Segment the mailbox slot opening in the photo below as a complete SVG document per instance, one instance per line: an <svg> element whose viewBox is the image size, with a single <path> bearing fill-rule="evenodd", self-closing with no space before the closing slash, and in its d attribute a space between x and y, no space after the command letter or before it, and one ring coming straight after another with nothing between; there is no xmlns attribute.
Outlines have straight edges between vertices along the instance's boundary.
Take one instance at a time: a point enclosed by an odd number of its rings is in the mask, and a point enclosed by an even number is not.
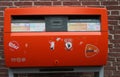
<svg viewBox="0 0 120 77"><path fill-rule="evenodd" d="M91 32L101 31L101 19L100 15L66 15L68 16L64 15L12 15L11 26L11 31L14 32L37 32L35 31L40 32L85 32L83 31L87 32L86 31L88 32L91 31L89 32L93 31Z"/></svg>

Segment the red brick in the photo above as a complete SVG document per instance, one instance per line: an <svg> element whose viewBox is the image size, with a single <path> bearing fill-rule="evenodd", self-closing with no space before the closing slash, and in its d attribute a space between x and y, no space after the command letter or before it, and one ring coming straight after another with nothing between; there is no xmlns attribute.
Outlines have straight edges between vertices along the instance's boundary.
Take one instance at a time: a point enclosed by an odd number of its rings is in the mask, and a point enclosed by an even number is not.
<svg viewBox="0 0 120 77"><path fill-rule="evenodd" d="M109 48L113 48L113 44L109 44L108 46Z"/></svg>
<svg viewBox="0 0 120 77"><path fill-rule="evenodd" d="M80 2L74 1L76 2L72 1L70 2L63 2L63 5L70 5L68 6L75 5L80 5Z"/></svg>
<svg viewBox="0 0 120 77"><path fill-rule="evenodd" d="M118 1L116 0L105 0L108 1Z"/></svg>
<svg viewBox="0 0 120 77"><path fill-rule="evenodd" d="M3 2L8 1L6 2L13 1L19 1L17 0L0 0L1 1L5 1Z"/></svg>
<svg viewBox="0 0 120 77"><path fill-rule="evenodd" d="M110 48L109 51L112 52L120 52L120 49L118 48ZM119 55L120 57L120 54Z"/></svg>
<svg viewBox="0 0 120 77"><path fill-rule="evenodd" d="M111 77L120 77L120 75L116 75L118 76L114 75L112 76L108 76Z"/></svg>
<svg viewBox="0 0 120 77"><path fill-rule="evenodd" d="M53 1L61 1L59 0L50 0Z"/></svg>
<svg viewBox="0 0 120 77"><path fill-rule="evenodd" d="M116 70L116 67L115 66L111 67L105 66L105 68L104 66L105 70Z"/></svg>
<svg viewBox="0 0 120 77"><path fill-rule="evenodd" d="M106 65L107 67L111 67L112 64L109 60Z"/></svg>
<svg viewBox="0 0 120 77"><path fill-rule="evenodd" d="M0 66L3 65L5 65L5 60L0 60ZM0 71L1 71L1 70L0 69Z"/></svg>
<svg viewBox="0 0 120 77"><path fill-rule="evenodd" d="M49 6L52 5L52 2L34 2L34 5L45 5Z"/></svg>
<svg viewBox="0 0 120 77"><path fill-rule="evenodd" d="M3 37L0 37L0 40L3 41Z"/></svg>
<svg viewBox="0 0 120 77"><path fill-rule="evenodd" d="M102 0L101 5L118 5L118 2L116 1L103 1Z"/></svg>
<svg viewBox="0 0 120 77"><path fill-rule="evenodd" d="M120 34L120 30L109 30L110 34Z"/></svg>
<svg viewBox="0 0 120 77"><path fill-rule="evenodd" d="M0 74L1 77L8 77L8 74Z"/></svg>
<svg viewBox="0 0 120 77"><path fill-rule="evenodd" d="M99 8L104 8L105 6L93 5L87 5L87 7Z"/></svg>
<svg viewBox="0 0 120 77"><path fill-rule="evenodd" d="M8 70L6 69L2 69L1 68L0 73L3 72L7 74Z"/></svg>
<svg viewBox="0 0 120 77"><path fill-rule="evenodd" d="M113 26L108 26L109 30L113 30Z"/></svg>
<svg viewBox="0 0 120 77"><path fill-rule="evenodd" d="M117 77L119 77L120 75L120 71L116 71L113 73L115 77L117 74ZM120 67L117 68L120 70Z"/></svg>
<svg viewBox="0 0 120 77"><path fill-rule="evenodd" d="M0 44L0 49L3 50L3 46L1 45Z"/></svg>
<svg viewBox="0 0 120 77"><path fill-rule="evenodd" d="M120 10L120 6L107 6L105 7L109 10Z"/></svg>
<svg viewBox="0 0 120 77"><path fill-rule="evenodd" d="M4 17L0 17L0 21L3 21L4 19Z"/></svg>
<svg viewBox="0 0 120 77"><path fill-rule="evenodd" d="M91 2L85 1L81 3L83 4L81 5L100 5L100 3L98 2Z"/></svg>
<svg viewBox="0 0 120 77"><path fill-rule="evenodd" d="M95 1L99 1L97 0L78 0L81 1L90 1L88 2Z"/></svg>
<svg viewBox="0 0 120 77"><path fill-rule="evenodd" d="M3 10L7 7L3 6L0 6L0 11L5 11Z"/></svg>
<svg viewBox="0 0 120 77"><path fill-rule="evenodd" d="M110 35L111 34L114 34L115 32L115 30L109 30Z"/></svg>
<svg viewBox="0 0 120 77"><path fill-rule="evenodd" d="M120 43L120 39L116 39L114 40L110 40L110 42L115 43Z"/></svg>
<svg viewBox="0 0 120 77"><path fill-rule="evenodd" d="M3 12L0 12L0 16L3 16Z"/></svg>
<svg viewBox="0 0 120 77"><path fill-rule="evenodd" d="M0 41L0 45L3 45L3 41Z"/></svg>
<svg viewBox="0 0 120 77"><path fill-rule="evenodd" d="M38 2L46 2L51 1L53 0L38 0ZM57 0L55 0L55 1L56 1Z"/></svg>
<svg viewBox="0 0 120 77"><path fill-rule="evenodd" d="M14 5L17 6L28 6L32 5L32 2L14 2Z"/></svg>
<svg viewBox="0 0 120 77"><path fill-rule="evenodd" d="M109 35L109 39L112 39L112 35Z"/></svg>
<svg viewBox="0 0 120 77"><path fill-rule="evenodd" d="M114 62L115 60L116 59L112 57L108 57L108 61Z"/></svg>
<svg viewBox="0 0 120 77"><path fill-rule="evenodd" d="M120 44L117 43L115 44L114 45L115 48L119 48L120 46ZM119 50L119 52L120 52L120 51Z"/></svg>
<svg viewBox="0 0 120 77"><path fill-rule="evenodd" d="M0 6L12 6L13 5L12 2L0 2Z"/></svg>
<svg viewBox="0 0 120 77"><path fill-rule="evenodd" d="M0 26L3 26L3 22L0 22Z"/></svg>
<svg viewBox="0 0 120 77"><path fill-rule="evenodd" d="M3 41L1 39L0 41L0 45L3 45ZM1 49L0 48L0 50L1 50Z"/></svg>
<svg viewBox="0 0 120 77"><path fill-rule="evenodd" d="M53 5L61 5L61 1L55 1L54 0Z"/></svg>
<svg viewBox="0 0 120 77"><path fill-rule="evenodd" d="M111 11L111 15L119 15L119 11Z"/></svg>
<svg viewBox="0 0 120 77"><path fill-rule="evenodd" d="M120 35L114 35L115 40L116 39L120 39Z"/></svg>
<svg viewBox="0 0 120 77"><path fill-rule="evenodd" d="M3 55L3 51L2 53L3 50L0 49L0 55L2 55ZM0 60L2 60L4 59L1 59L1 56L0 56ZM0 64L1 64L1 63L0 62Z"/></svg>
<svg viewBox="0 0 120 77"><path fill-rule="evenodd" d="M106 12L108 13L109 16L111 12L111 11Z"/></svg>
<svg viewBox="0 0 120 77"><path fill-rule="evenodd" d="M120 20L120 16L108 16L108 20Z"/></svg>
<svg viewBox="0 0 120 77"><path fill-rule="evenodd" d="M11 6L8 8L17 8L19 6ZM19 7L20 9L20 6Z"/></svg>
<svg viewBox="0 0 120 77"><path fill-rule="evenodd" d="M0 31L0 36L3 36L3 31Z"/></svg>
<svg viewBox="0 0 120 77"><path fill-rule="evenodd" d="M30 1L39 1L37 0L19 0L19 2L22 1L27 1L25 2Z"/></svg>
<svg viewBox="0 0 120 77"><path fill-rule="evenodd" d="M120 30L116 30L115 29L114 34L120 34Z"/></svg>
<svg viewBox="0 0 120 77"><path fill-rule="evenodd" d="M108 53L110 57L120 57L120 53ZM112 51L113 52L120 52L120 49L114 49L116 50Z"/></svg>
<svg viewBox="0 0 120 77"><path fill-rule="evenodd" d="M120 66L120 62L113 62L113 66Z"/></svg>
<svg viewBox="0 0 120 77"><path fill-rule="evenodd" d="M4 65L0 65L0 68L6 68L5 63ZM2 55L0 55L1 58L4 59L4 54L2 52ZM3 52L4 52L4 51L3 50Z"/></svg>
<svg viewBox="0 0 120 77"><path fill-rule="evenodd" d="M60 1L70 2L68 1L73 1L74 2L79 0L62 0Z"/></svg>
<svg viewBox="0 0 120 77"><path fill-rule="evenodd" d="M105 76L106 77L110 77L111 76L113 71L111 70L104 70Z"/></svg>
<svg viewBox="0 0 120 77"><path fill-rule="evenodd" d="M110 25L118 25L118 21L114 20L113 22L113 20L109 20L108 23Z"/></svg>
<svg viewBox="0 0 120 77"><path fill-rule="evenodd" d="M0 30L0 32L3 32L3 27L1 27Z"/></svg>
<svg viewBox="0 0 120 77"><path fill-rule="evenodd" d="M110 39L109 38L110 43L114 43L115 41L116 40Z"/></svg>
<svg viewBox="0 0 120 77"><path fill-rule="evenodd" d="M115 31L116 30L120 30L120 25L116 25L118 26L114 26Z"/></svg>
<svg viewBox="0 0 120 77"><path fill-rule="evenodd" d="M120 63L120 57L116 59L118 60L116 61L119 61Z"/></svg>

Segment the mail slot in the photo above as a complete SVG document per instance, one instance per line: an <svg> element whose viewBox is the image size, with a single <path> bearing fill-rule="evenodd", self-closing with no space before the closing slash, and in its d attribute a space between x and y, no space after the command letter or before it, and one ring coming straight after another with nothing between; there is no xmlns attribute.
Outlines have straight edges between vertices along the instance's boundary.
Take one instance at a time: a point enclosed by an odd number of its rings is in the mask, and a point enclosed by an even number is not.
<svg viewBox="0 0 120 77"><path fill-rule="evenodd" d="M104 8L74 7L59 7L55 6L57 7L44 7L32 8L34 7L28 8L9 8L5 9L4 26L4 48L5 62L7 67L48 67L77 66L101 66L105 65L107 60L108 44L108 33L107 14L107 10Z"/></svg>

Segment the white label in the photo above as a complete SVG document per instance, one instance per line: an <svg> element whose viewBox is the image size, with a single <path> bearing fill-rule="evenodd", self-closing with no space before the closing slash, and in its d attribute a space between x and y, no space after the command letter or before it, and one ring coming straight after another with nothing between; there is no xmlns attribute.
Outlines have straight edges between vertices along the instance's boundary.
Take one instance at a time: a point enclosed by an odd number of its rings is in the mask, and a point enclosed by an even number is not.
<svg viewBox="0 0 120 77"><path fill-rule="evenodd" d="M14 32L24 32L37 31L45 31L45 23L41 22L42 23L11 23L11 31Z"/></svg>
<svg viewBox="0 0 120 77"><path fill-rule="evenodd" d="M88 23L87 26L87 31L100 31L100 23Z"/></svg>
<svg viewBox="0 0 120 77"><path fill-rule="evenodd" d="M45 31L45 23L30 23L30 31Z"/></svg>
<svg viewBox="0 0 120 77"><path fill-rule="evenodd" d="M71 31L100 31L100 23L98 22L91 23L90 21L90 23L86 22L87 23L83 22L85 23L79 22L74 23L76 22L70 22L72 23L68 23L68 29L66 30Z"/></svg>

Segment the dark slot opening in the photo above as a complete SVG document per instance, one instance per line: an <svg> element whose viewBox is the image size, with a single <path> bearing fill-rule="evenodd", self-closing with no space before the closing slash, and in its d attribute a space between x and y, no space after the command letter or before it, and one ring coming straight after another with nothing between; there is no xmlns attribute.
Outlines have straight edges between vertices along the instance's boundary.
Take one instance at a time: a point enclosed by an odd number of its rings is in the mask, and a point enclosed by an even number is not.
<svg viewBox="0 0 120 77"><path fill-rule="evenodd" d="M44 72L45 71L73 71L75 69L69 68L50 68L48 69L41 69L39 70Z"/></svg>
<svg viewBox="0 0 120 77"><path fill-rule="evenodd" d="M83 22L88 23L92 22L94 23L98 22L99 24L101 19L100 15L12 15L11 17L12 21L10 22L15 23L19 23L17 24L22 23L41 23L39 22L45 23L45 31L48 32L70 32L68 29L68 23L74 23L72 22L77 23L82 23L80 22L85 23ZM81 32L78 30L79 31L74 30L72 31L77 32Z"/></svg>
<svg viewBox="0 0 120 77"><path fill-rule="evenodd" d="M70 19L100 19L100 15L71 15L67 17Z"/></svg>
<svg viewBox="0 0 120 77"><path fill-rule="evenodd" d="M44 15L12 15L12 20L35 20L40 19L44 19Z"/></svg>
<svg viewBox="0 0 120 77"><path fill-rule="evenodd" d="M14 15L10 18L12 18L12 21L10 22L17 23L34 23L38 22L38 23L42 21L46 21L45 20L44 16L40 15Z"/></svg>

